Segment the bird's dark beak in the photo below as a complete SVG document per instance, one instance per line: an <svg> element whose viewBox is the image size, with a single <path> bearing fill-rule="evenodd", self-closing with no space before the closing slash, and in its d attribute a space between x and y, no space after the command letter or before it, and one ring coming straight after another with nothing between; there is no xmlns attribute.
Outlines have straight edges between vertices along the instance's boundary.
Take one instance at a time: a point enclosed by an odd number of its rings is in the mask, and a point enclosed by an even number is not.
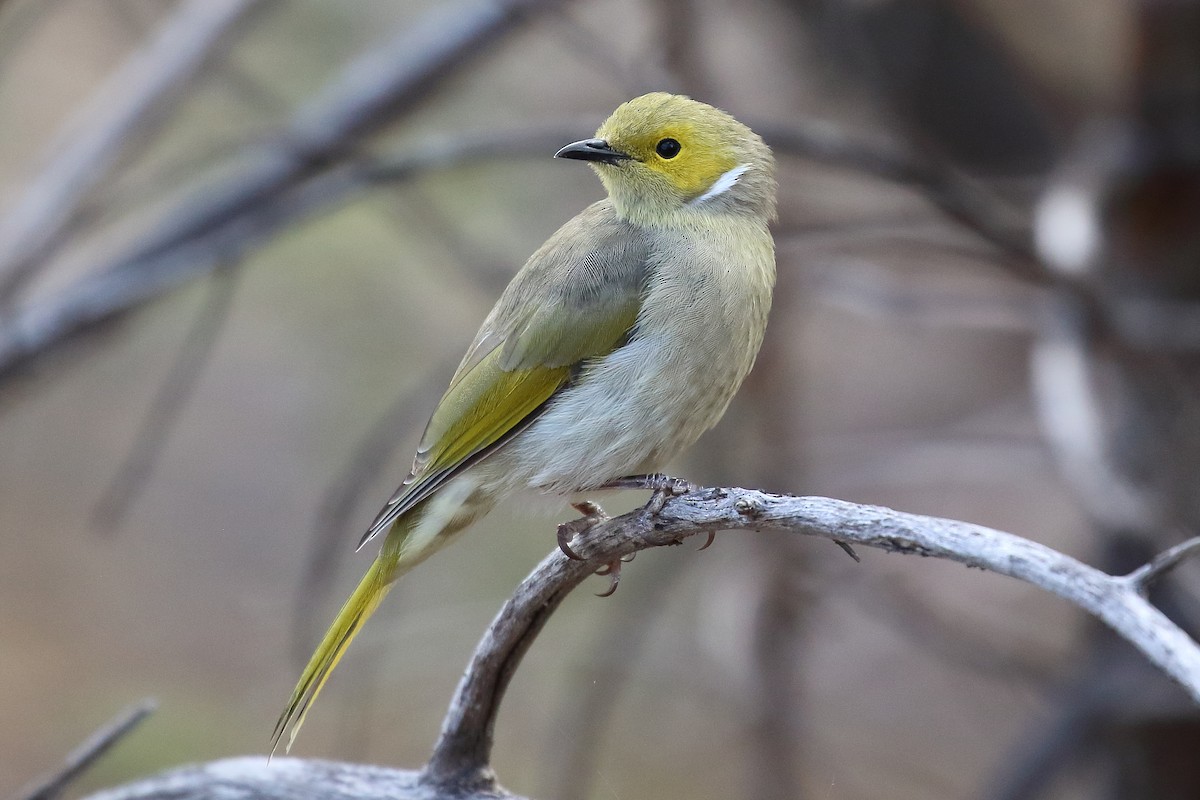
<svg viewBox="0 0 1200 800"><path fill-rule="evenodd" d="M572 143L565 146L556 152L554 157L588 161L609 164L616 164L631 157L626 154L612 149L604 139L588 139Z"/></svg>

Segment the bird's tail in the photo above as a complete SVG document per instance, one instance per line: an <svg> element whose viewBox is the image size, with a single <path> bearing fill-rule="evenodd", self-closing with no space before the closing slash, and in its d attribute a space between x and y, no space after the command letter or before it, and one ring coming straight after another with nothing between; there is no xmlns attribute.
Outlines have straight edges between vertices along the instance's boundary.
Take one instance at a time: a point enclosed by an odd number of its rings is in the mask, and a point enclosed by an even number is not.
<svg viewBox="0 0 1200 800"><path fill-rule="evenodd" d="M437 495L418 504L397 519L388 532L378 556L344 605L308 662L274 730L271 753L275 752L284 736L288 734L285 752L289 750L305 720L307 712L354 637L385 597L394 581L448 543L454 536L491 507L493 499L489 494L477 491L478 482L464 476L446 487Z"/></svg>
<svg viewBox="0 0 1200 800"><path fill-rule="evenodd" d="M340 611L307 664L273 732L271 754L275 753L284 734L289 733L284 752L289 750L306 717L308 711L352 640L386 595L394 581L414 564L402 558L402 549L395 540L402 540L406 532L393 528L380 553Z"/></svg>

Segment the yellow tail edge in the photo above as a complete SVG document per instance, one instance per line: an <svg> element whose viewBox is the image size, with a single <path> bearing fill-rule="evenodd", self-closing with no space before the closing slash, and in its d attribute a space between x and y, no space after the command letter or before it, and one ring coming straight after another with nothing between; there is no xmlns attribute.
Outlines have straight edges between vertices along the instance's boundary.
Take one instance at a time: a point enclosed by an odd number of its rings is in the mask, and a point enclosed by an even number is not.
<svg viewBox="0 0 1200 800"><path fill-rule="evenodd" d="M274 729L270 756L274 755L285 733L289 733L284 753L290 750L310 708L354 637L386 596L395 578L399 559L385 549L374 562L340 611L311 657Z"/></svg>

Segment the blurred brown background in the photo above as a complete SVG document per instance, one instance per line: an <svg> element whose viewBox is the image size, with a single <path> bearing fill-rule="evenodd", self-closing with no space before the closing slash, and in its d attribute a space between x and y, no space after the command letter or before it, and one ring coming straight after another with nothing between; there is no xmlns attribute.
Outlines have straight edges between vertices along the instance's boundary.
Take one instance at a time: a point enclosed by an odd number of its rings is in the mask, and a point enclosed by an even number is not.
<svg viewBox="0 0 1200 800"><path fill-rule="evenodd" d="M559 2L8 0L0 3L0 748L0 797L15 792L123 706L152 695L160 709L72 790L78 793L181 763L262 751L307 649L372 557L351 552L360 532L402 477L427 413L497 292L544 237L603 191L588 169L549 159L557 145L587 136L617 103L653 88L681 91L725 108L763 133L780 154L779 293L761 362L727 417L674 471L693 480L830 496L975 521L1027 536L1119 573L1194 529L1194 295L1200 31L1193 2L1098 0L610 0ZM539 797L1085 798L1198 797L1196 709L1138 658L1067 606L1022 584L945 563L867 552L858 566L827 542L726 534L708 551L645 552L627 570L614 598L571 597L532 650L501 711L495 766L506 787ZM552 519L493 514L468 537L406 578L339 669L298 742L297 755L419 766L472 647L503 598L554 544ZM1038 200L1063 185L1088 202L1105 235L1074 266L1038 258L1031 227ZM1163 603L1178 620L1195 620L1196 568L1181 569ZM1084 394L1070 380L1072 363L1091 371Z"/></svg>

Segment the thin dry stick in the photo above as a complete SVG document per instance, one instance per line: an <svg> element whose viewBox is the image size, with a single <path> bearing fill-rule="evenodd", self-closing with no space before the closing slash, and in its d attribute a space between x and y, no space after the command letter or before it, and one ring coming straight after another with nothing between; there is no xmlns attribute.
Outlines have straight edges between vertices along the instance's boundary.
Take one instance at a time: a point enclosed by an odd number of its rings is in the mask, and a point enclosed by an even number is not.
<svg viewBox="0 0 1200 800"><path fill-rule="evenodd" d="M1124 577L1137 592L1144 596L1148 593L1151 584L1176 567L1185 559L1200 549L1200 537L1195 537L1174 546L1155 557L1152 561Z"/></svg>
<svg viewBox="0 0 1200 800"><path fill-rule="evenodd" d="M129 733L157 708L157 702L151 699L145 699L136 705L123 711L96 731L77 748L68 755L60 769L16 795L23 800L55 800L69 784L93 764L123 737Z"/></svg>
<svg viewBox="0 0 1200 800"><path fill-rule="evenodd" d="M102 532L109 533L122 523L129 509L143 490L159 459L175 422L194 389L211 356L230 313L240 272L237 268L228 268L214 273L209 293L171 368L143 420L128 454L93 510L92 524Z"/></svg>

